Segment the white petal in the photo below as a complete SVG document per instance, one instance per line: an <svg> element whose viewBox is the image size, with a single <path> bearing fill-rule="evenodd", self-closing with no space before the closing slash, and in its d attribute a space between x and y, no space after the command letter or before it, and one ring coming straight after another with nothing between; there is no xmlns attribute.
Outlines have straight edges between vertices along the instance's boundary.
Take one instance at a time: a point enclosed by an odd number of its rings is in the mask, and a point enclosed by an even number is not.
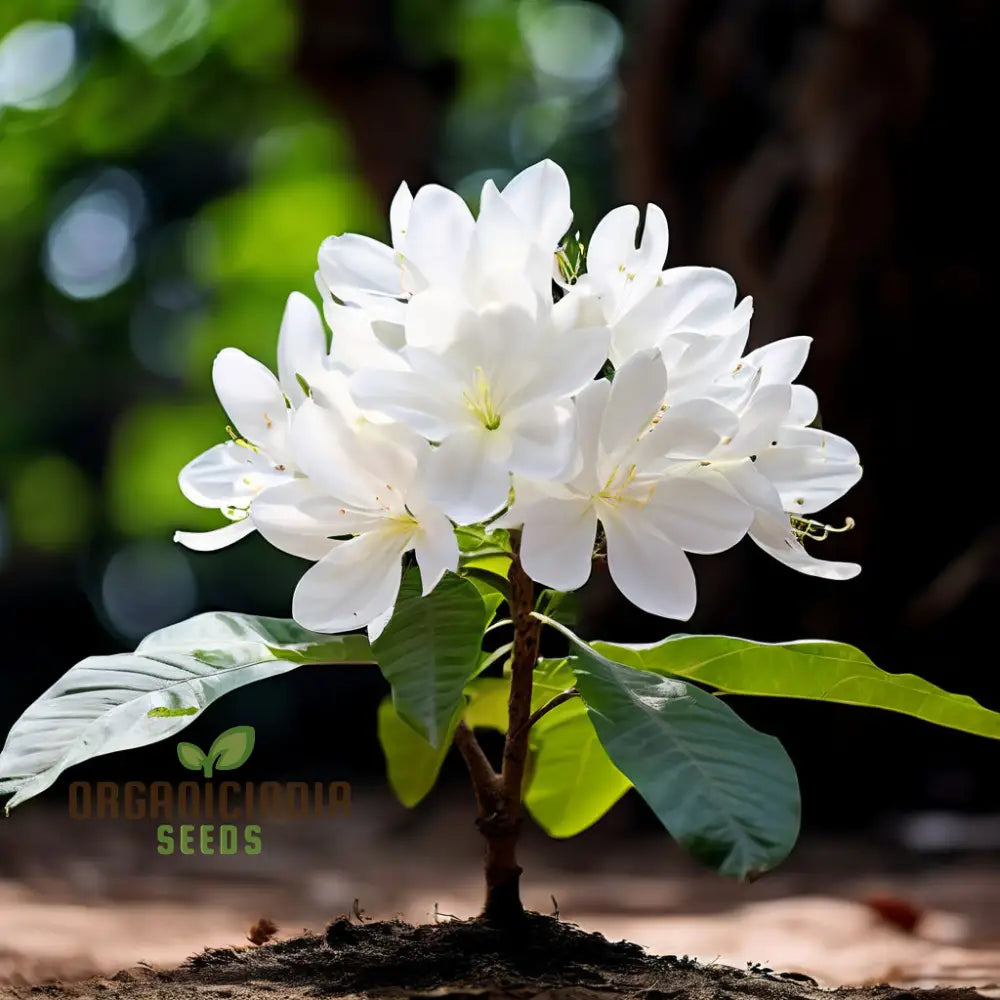
<svg viewBox="0 0 1000 1000"><path fill-rule="evenodd" d="M405 244L405 237L413 202L413 197L408 186L404 180L397 190L390 205L389 213L391 234L394 248L398 250L404 250Z"/></svg>
<svg viewBox="0 0 1000 1000"><path fill-rule="evenodd" d="M639 209L633 205L625 205L612 210L601 219L593 233L587 249L587 273L608 282L615 280L617 275L625 270L635 251L635 239L640 217Z"/></svg>
<svg viewBox="0 0 1000 1000"><path fill-rule="evenodd" d="M453 527L447 518L441 513L430 508L422 509L418 507L414 511L419 525L413 536L413 545L421 576L423 594L427 595L433 590L446 571L455 572L458 566L459 550Z"/></svg>
<svg viewBox="0 0 1000 1000"><path fill-rule="evenodd" d="M661 534L689 552L709 554L725 551L737 544L746 533L754 517L754 510L728 484L724 478L712 472L702 475L676 476L668 477L658 486L647 504L638 514L641 521L647 521Z"/></svg>
<svg viewBox="0 0 1000 1000"><path fill-rule="evenodd" d="M820 560L810 554L792 532L789 516L782 510L780 497L772 485L756 468L756 462L728 463L724 468L725 477L756 510L756 516L749 533L754 542L762 549L782 563L805 574L833 580L845 580L860 574L861 567L853 563Z"/></svg>
<svg viewBox="0 0 1000 1000"><path fill-rule="evenodd" d="M784 509L793 513L809 514L821 510L841 497L861 478L862 471L856 450L847 440L816 428L804 428L783 434L779 444L765 449L757 455L756 469L771 482L779 493Z"/></svg>
<svg viewBox="0 0 1000 1000"><path fill-rule="evenodd" d="M173 538L174 542L181 544L192 550L204 552L219 550L236 542L254 531L254 526L248 517L239 521L233 522L218 529L202 532L175 531Z"/></svg>
<svg viewBox="0 0 1000 1000"><path fill-rule="evenodd" d="M601 427L600 444L606 453L614 454L634 442L658 414L667 389L667 373L659 351L654 349L636 353L615 373Z"/></svg>
<svg viewBox="0 0 1000 1000"><path fill-rule="evenodd" d="M692 399L670 407L653 429L641 438L633 454L634 459L642 466L654 466L663 459L706 459L724 438L734 436L739 425L736 416L724 406L709 399Z"/></svg>
<svg viewBox="0 0 1000 1000"><path fill-rule="evenodd" d="M687 266L667 269L661 273L658 296L660 297L666 323L672 329L702 331L731 315L736 303L737 288L734 279L726 272L716 268Z"/></svg>
<svg viewBox="0 0 1000 1000"><path fill-rule="evenodd" d="M797 378L805 364L812 341L810 337L801 336L782 339L768 344L749 353L744 360L747 365L761 369L761 385L778 384L789 384Z"/></svg>
<svg viewBox="0 0 1000 1000"><path fill-rule="evenodd" d="M426 185L417 191L410 211L406 237L406 255L430 284L456 284L460 281L474 226L474 220L465 202L454 192L437 185Z"/></svg>
<svg viewBox="0 0 1000 1000"><path fill-rule="evenodd" d="M590 576L597 523L597 517L589 498L560 499L546 498L526 506L522 513L523 521L520 556L524 570L534 581L561 591L570 591L582 586Z"/></svg>
<svg viewBox="0 0 1000 1000"><path fill-rule="evenodd" d="M542 403L518 409L506 419L505 425L511 436L512 448L507 464L510 471L525 476L541 479L568 478L574 473L573 464L576 447L577 420L573 406L568 402L558 403Z"/></svg>
<svg viewBox="0 0 1000 1000"><path fill-rule="evenodd" d="M367 633L369 642L375 642L384 630L390 621L395 610L395 604L393 603L383 612L375 617L369 624L367 628Z"/></svg>
<svg viewBox="0 0 1000 1000"><path fill-rule="evenodd" d="M475 323L475 316L461 298L449 289L434 287L413 296L407 308L405 330L406 344L414 347L439 351L446 350L458 337Z"/></svg>
<svg viewBox="0 0 1000 1000"><path fill-rule="evenodd" d="M818 414L818 398L813 390L803 385L792 385L792 396L791 407L786 420L787 424L794 427L803 427L814 422Z"/></svg>
<svg viewBox="0 0 1000 1000"><path fill-rule="evenodd" d="M602 516L607 542L608 567L612 579L625 597L642 610L665 617L686 621L693 614L696 604L696 582L690 563L680 547L654 532L640 530L624 516Z"/></svg>
<svg viewBox="0 0 1000 1000"><path fill-rule="evenodd" d="M503 200L510 206L533 235L535 241L545 249L554 251L559 241L568 229L572 221L569 182L563 170L551 160L544 160L518 173L502 191Z"/></svg>
<svg viewBox="0 0 1000 1000"><path fill-rule="evenodd" d="M313 560L321 559L334 545L331 536L352 534L369 529L381 521L368 514L360 514L340 505L338 501L324 494L308 480L298 479L263 492L252 504L250 514L253 523L268 542L281 550L300 557Z"/></svg>
<svg viewBox="0 0 1000 1000"><path fill-rule="evenodd" d="M367 310L354 306L338 305L330 300L324 306L324 315L333 333L330 354L330 362L346 372L353 372L362 368L400 369L405 367L403 360L375 334L375 326ZM402 344L402 328L400 328L400 340Z"/></svg>
<svg viewBox="0 0 1000 1000"><path fill-rule="evenodd" d="M391 531L372 531L346 541L337 542L330 552L304 574L295 590L292 610L294 619L305 628L328 633L347 631L367 626L394 604L399 588L401 576L401 557L410 543L407 535Z"/></svg>
<svg viewBox="0 0 1000 1000"><path fill-rule="evenodd" d="M376 506L374 497L382 491L385 481L381 476L374 475L365 461L364 444L358 431L346 425L342 416L334 410L322 407L312 400L306 400L297 412L293 425L293 438L297 463L307 476L345 506L365 510Z"/></svg>
<svg viewBox="0 0 1000 1000"><path fill-rule="evenodd" d="M780 428L785 421L791 406L792 389L787 384L762 385L754 394L740 418L739 429L730 442L721 448L719 457L725 460L757 455L769 447L772 441L777 439Z"/></svg>
<svg viewBox="0 0 1000 1000"><path fill-rule="evenodd" d="M442 440L458 428L466 427L472 422L468 409L462 404L461 387L421 372L398 371L360 370L351 377L350 386L352 396L361 407L377 410L405 424L431 440Z"/></svg>
<svg viewBox="0 0 1000 1000"><path fill-rule="evenodd" d="M505 355L506 385L510 386L506 395L509 405L518 405L543 399L557 399L576 394L587 386L600 371L606 361L609 342L609 330L605 327L575 329L566 333L544 332L538 333L536 328L530 328L526 335L531 345L529 353L522 356L509 352ZM531 375L525 379L524 359L531 356ZM510 319L501 319L501 325L510 326ZM515 310L507 312L507 317L511 317Z"/></svg>
<svg viewBox="0 0 1000 1000"><path fill-rule="evenodd" d="M425 487L429 500L459 524L477 523L496 513L507 504L510 480L507 469L490 455L489 432L483 430L461 431L451 436L431 451L425 466Z"/></svg>
<svg viewBox="0 0 1000 1000"><path fill-rule="evenodd" d="M416 291L423 282L412 273L396 250L370 238L356 234L328 237L321 245L318 254L319 273L324 283L339 299L349 302L358 302L358 292L372 293L386 297L397 297Z"/></svg>
<svg viewBox="0 0 1000 1000"><path fill-rule="evenodd" d="M280 329L278 343L278 369L280 386L294 407L306 397L296 375L300 375L308 381L309 375L316 369L322 369L327 350L326 335L319 312L314 303L301 293L293 292L288 298Z"/></svg>
<svg viewBox="0 0 1000 1000"><path fill-rule="evenodd" d="M179 485L182 493L190 502L203 507L219 509L231 506L243 506L259 489L258 470L255 466L253 452L231 441L211 447L184 466L179 474ZM244 481L244 477L252 477L250 484Z"/></svg>
<svg viewBox="0 0 1000 1000"><path fill-rule="evenodd" d="M575 398L575 408L577 413L578 437L582 463L580 471L573 482L579 487L581 492L590 495L599 489L597 468L599 455L599 439L601 426L611 389L611 384L605 379L598 379L589 383Z"/></svg>
<svg viewBox="0 0 1000 1000"><path fill-rule="evenodd" d="M290 459L288 407L278 381L268 368L238 349L226 348L216 357L213 367L213 382L219 399L235 427L243 437L281 464Z"/></svg>

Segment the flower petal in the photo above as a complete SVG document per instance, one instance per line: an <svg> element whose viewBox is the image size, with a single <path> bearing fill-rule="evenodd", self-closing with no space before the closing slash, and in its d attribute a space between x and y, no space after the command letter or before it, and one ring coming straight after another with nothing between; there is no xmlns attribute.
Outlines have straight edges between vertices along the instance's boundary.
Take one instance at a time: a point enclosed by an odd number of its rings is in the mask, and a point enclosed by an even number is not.
<svg viewBox="0 0 1000 1000"><path fill-rule="evenodd" d="M355 234L328 237L320 246L318 260L320 278L329 290L343 301L357 303L365 294L393 298L411 293L426 285L421 276L412 274L412 270L394 249L371 238Z"/></svg>
<svg viewBox="0 0 1000 1000"><path fill-rule="evenodd" d="M705 474L682 476L668 476L655 490L647 504L638 512L637 517L686 551L706 554L722 552L736 545L747 532L754 518L754 510L729 485L721 475L705 470Z"/></svg>
<svg viewBox="0 0 1000 1000"><path fill-rule="evenodd" d="M251 506L250 517L260 533L268 542L281 550L300 557L313 560L321 559L333 546L331 536L354 534L379 526L381 519L370 514L357 512L341 506L339 501L325 494L307 479L297 479L265 491Z"/></svg>
<svg viewBox="0 0 1000 1000"><path fill-rule="evenodd" d="M577 471L572 468L576 449L577 420L573 405L569 401L561 403L540 403L518 409L505 420L505 427L511 435L511 452L507 462L508 469L512 472L529 477L541 479L563 478Z"/></svg>
<svg viewBox="0 0 1000 1000"><path fill-rule="evenodd" d="M254 531L254 525L248 517L213 530L201 532L175 531L173 540L191 550L203 552L216 551L226 547L236 542L250 534Z"/></svg>
<svg viewBox="0 0 1000 1000"><path fill-rule="evenodd" d="M438 185L425 185L416 192L410 211L406 235L406 258L413 263L429 284L455 285L460 281L474 228L474 220L464 200L454 192Z"/></svg>
<svg viewBox="0 0 1000 1000"><path fill-rule="evenodd" d="M658 415L667 390L667 374L659 350L653 349L635 353L615 374L601 426L600 443L606 454L615 454L633 443Z"/></svg>
<svg viewBox="0 0 1000 1000"><path fill-rule="evenodd" d="M442 440L456 429L472 424L473 419L461 399L461 387L422 372L373 370L357 371L351 378L350 387L352 396L361 407L376 410L405 424L431 440Z"/></svg>
<svg viewBox="0 0 1000 1000"><path fill-rule="evenodd" d="M422 591L425 596L433 590L445 572L457 572L459 557L459 549L453 526L444 515L430 507L415 507L413 512L418 521L418 527L413 536L413 545L417 562L421 572Z"/></svg>
<svg viewBox="0 0 1000 1000"><path fill-rule="evenodd" d="M510 484L508 470L492 455L489 441L490 433L484 429L473 429L453 434L432 450L426 461L424 483L428 499L459 524L477 523L496 513L506 505Z"/></svg>
<svg viewBox="0 0 1000 1000"><path fill-rule="evenodd" d="M759 369L761 373L761 385L780 384L789 384L797 378L805 364L812 342L810 337L801 336L787 338L769 343L749 353L744 360L745 364Z"/></svg>
<svg viewBox="0 0 1000 1000"><path fill-rule="evenodd" d="M271 466L249 449L231 442L215 445L185 465L181 470L178 478L181 491L188 500L197 505L208 508L221 509L232 506L243 506L265 485Z"/></svg>
<svg viewBox="0 0 1000 1000"><path fill-rule="evenodd" d="M289 441L289 414L285 399L278 381L268 368L242 351L234 348L226 348L216 357L213 367L213 382L219 399L234 425L241 435L276 461L283 464L291 460Z"/></svg>
<svg viewBox="0 0 1000 1000"><path fill-rule="evenodd" d="M614 583L627 599L642 610L665 617L686 621L693 614L696 604L696 583L693 570L683 550L673 542L652 531L644 531L627 517L602 515L607 542L608 568Z"/></svg>
<svg viewBox="0 0 1000 1000"><path fill-rule="evenodd" d="M793 513L809 514L821 510L841 497L861 479L862 472L857 451L846 439L816 428L802 428L783 431L778 445L769 447L757 454L756 469L771 482L779 493L784 509Z"/></svg>
<svg viewBox="0 0 1000 1000"><path fill-rule="evenodd" d="M740 463L729 463L724 468L724 476L755 509L755 518L749 532L750 536L758 546L777 560L802 573L831 580L846 580L858 575L862 568L854 563L820 560L809 553L793 532L788 514L783 511L780 497L774 487L756 468L756 463L748 460Z"/></svg>
<svg viewBox="0 0 1000 1000"><path fill-rule="evenodd" d="M306 396L296 375L301 375L308 382L310 374L316 369L322 369L327 349L326 335L318 309L313 302L301 293L293 292L288 298L280 329L278 343L278 367L280 387L293 406L297 406Z"/></svg>
<svg viewBox="0 0 1000 1000"><path fill-rule="evenodd" d="M401 575L401 557L409 546L409 536L398 532L377 530L368 532L346 541L336 542L330 552L304 574L295 590L292 609L294 619L305 628L328 633L347 631L367 626L393 606L399 590Z"/></svg>
<svg viewBox="0 0 1000 1000"><path fill-rule="evenodd" d="M522 512L523 524L520 553L521 564L530 578L546 586L562 591L574 590L586 583L590 575L597 524L597 517L589 498L545 498L526 505Z"/></svg>
<svg viewBox="0 0 1000 1000"><path fill-rule="evenodd" d="M408 186L404 180L400 185L395 194L390 205L389 213L391 234L394 248L405 253L405 238L413 202L413 197Z"/></svg>
<svg viewBox="0 0 1000 1000"><path fill-rule="evenodd" d="M553 160L546 159L520 172L503 189L502 198L513 210L532 234L535 242L547 250L554 251L571 224L573 215L570 203L570 187L565 172Z"/></svg>
<svg viewBox="0 0 1000 1000"><path fill-rule="evenodd" d="M729 409L710 399L693 399L671 406L652 430L641 438L633 453L634 460L642 467L655 467L664 460L691 459L703 460L712 453L722 440L735 434L739 425L737 418Z"/></svg>

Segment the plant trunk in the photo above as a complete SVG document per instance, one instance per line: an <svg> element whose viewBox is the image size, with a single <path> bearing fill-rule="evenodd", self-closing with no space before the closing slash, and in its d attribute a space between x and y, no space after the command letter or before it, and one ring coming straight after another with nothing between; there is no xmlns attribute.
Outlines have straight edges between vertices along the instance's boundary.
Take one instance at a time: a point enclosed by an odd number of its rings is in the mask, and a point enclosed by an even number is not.
<svg viewBox="0 0 1000 1000"><path fill-rule="evenodd" d="M491 924L498 926L511 926L520 920L524 912L519 893L519 881L522 870L516 860L517 824L495 823L482 823L479 828L486 838L485 870L486 882L486 898L481 918Z"/></svg>
<svg viewBox="0 0 1000 1000"><path fill-rule="evenodd" d="M481 919L497 926L513 926L525 915L519 893L519 881L522 870L517 862L516 849L521 817L521 796L529 744L533 672L538 658L540 622L531 616L534 609L534 586L519 562L519 533L511 532L513 556L508 578L510 615L514 625L507 735L505 741L501 771L496 773L472 732L463 720L456 729L455 740L470 773L478 806L477 826L486 841L485 858L486 897Z"/></svg>

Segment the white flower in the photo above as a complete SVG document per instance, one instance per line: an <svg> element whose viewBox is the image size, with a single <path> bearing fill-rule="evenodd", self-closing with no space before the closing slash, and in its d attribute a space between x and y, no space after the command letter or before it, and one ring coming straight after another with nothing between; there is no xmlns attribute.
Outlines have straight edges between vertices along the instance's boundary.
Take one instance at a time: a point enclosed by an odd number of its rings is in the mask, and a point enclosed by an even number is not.
<svg viewBox="0 0 1000 1000"><path fill-rule="evenodd" d="M572 219L568 182L562 169L548 160L523 170L500 193L491 180L484 185L478 221L458 194L437 185L423 186L414 197L403 183L389 208L392 248L362 235L348 234L328 238L320 247L318 281L320 288L342 302L362 306L374 321L402 324L407 301L415 294L432 287L458 290L471 305L482 306L497 299L508 301L537 295L549 297L553 253Z"/></svg>
<svg viewBox="0 0 1000 1000"><path fill-rule="evenodd" d="M350 423L341 410L306 400L296 414L291 425L295 456L304 475L262 493L251 507L250 518L263 536L281 549L318 562L301 578L293 597L293 616L301 625L320 632L337 632L366 626L374 640L389 619L400 587L402 555L414 549L421 572L424 594L432 590L446 570L457 570L459 551L451 522L425 498L420 479L421 466L431 450L427 442L401 425L379 425L363 421Z"/></svg>
<svg viewBox="0 0 1000 1000"><path fill-rule="evenodd" d="M612 384L603 380L590 383L576 398L583 458L581 471L566 484L539 484L517 479L515 504L499 523L511 526L522 524L521 561L529 576L558 590L575 590L589 578L598 521L604 526L610 575L623 594L641 609L663 616L686 620L693 612L696 600L695 576L684 552L715 553L735 545L747 531L754 512L720 473L703 463L702 456L736 432L737 420L726 408L710 400L692 400L663 411L668 378L658 351L634 355L617 373Z"/></svg>
<svg viewBox="0 0 1000 1000"><path fill-rule="evenodd" d="M597 225L586 251L586 272L575 284L566 286L567 292L558 309L573 314L581 326L604 322L611 328L610 360L617 368L635 353L658 347L671 373L671 390L677 397L686 381L698 382L709 370L713 376L736 364L746 343L753 303L748 297L736 304L736 284L727 273L711 267L679 267L662 270L668 247L668 225L662 210L650 203L647 207L644 231L637 247L636 236L640 219L639 209L631 204L611 210Z"/></svg>
<svg viewBox="0 0 1000 1000"><path fill-rule="evenodd" d="M222 511L233 523L209 532L176 532L173 539L191 549L209 551L224 547L253 532L253 524L246 513L253 500L266 490L293 479L297 470L290 439L291 407L297 406L307 397L298 376L306 381L324 371L326 337L317 308L301 293L292 293L288 300L278 336L278 379L268 368L235 347L221 351L213 365L213 382L219 399L240 438L215 446L191 461L179 473L179 485L185 497L197 505Z"/></svg>
<svg viewBox="0 0 1000 1000"><path fill-rule="evenodd" d="M427 480L431 498L458 523L476 523L496 513L507 504L511 472L540 479L557 479L569 473L576 455L575 420L570 396L586 386L606 359L607 331L601 328L564 332L556 329L543 311L540 319L518 305L496 306L477 312L433 289L417 295L408 307L405 326L407 345L400 353L408 365L405 371L363 370L352 376L351 391L359 405L379 411L410 426L430 441L439 443L427 459Z"/></svg>

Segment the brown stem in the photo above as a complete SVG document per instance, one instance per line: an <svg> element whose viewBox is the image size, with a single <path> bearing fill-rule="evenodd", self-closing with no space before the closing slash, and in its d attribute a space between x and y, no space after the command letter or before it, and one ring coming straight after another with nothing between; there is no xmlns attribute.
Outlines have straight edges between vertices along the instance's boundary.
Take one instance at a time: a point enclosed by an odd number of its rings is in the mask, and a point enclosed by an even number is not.
<svg viewBox="0 0 1000 1000"><path fill-rule="evenodd" d="M464 759L472 781L480 818L487 816L496 811L501 799L501 791L500 776L496 773L471 729L464 720L459 722L454 738L454 742Z"/></svg>
<svg viewBox="0 0 1000 1000"><path fill-rule="evenodd" d="M525 728L529 730L533 726L543 717L557 707L577 696L578 692L576 688L570 688L560 693L536 710L532 712L525 724Z"/></svg>
<svg viewBox="0 0 1000 1000"><path fill-rule="evenodd" d="M524 915L519 893L520 868L516 858L516 844L520 825L521 795L528 753L533 673L536 664L541 623L531 615L534 609L534 585L522 568L519 557L519 533L511 532L513 555L508 577L509 592L508 603L514 629L507 731L500 776L501 802L496 814L483 820L479 825L487 840L486 870L487 894L483 917L492 923L511 924Z"/></svg>
<svg viewBox="0 0 1000 1000"><path fill-rule="evenodd" d="M571 695L566 691L533 715L531 711L532 680L537 658L541 624L534 616L534 586L519 562L519 533L511 532L513 556L508 578L510 614L514 627L511 662L511 681L508 708L508 725L500 774L494 770L470 728L462 721L456 729L455 742L464 759L472 779L478 807L477 826L486 841L485 864L486 898L481 918L496 925L509 926L518 922L524 913L519 893L519 880L522 869L517 863L516 848L520 824L521 794L528 754L530 725L540 716Z"/></svg>

